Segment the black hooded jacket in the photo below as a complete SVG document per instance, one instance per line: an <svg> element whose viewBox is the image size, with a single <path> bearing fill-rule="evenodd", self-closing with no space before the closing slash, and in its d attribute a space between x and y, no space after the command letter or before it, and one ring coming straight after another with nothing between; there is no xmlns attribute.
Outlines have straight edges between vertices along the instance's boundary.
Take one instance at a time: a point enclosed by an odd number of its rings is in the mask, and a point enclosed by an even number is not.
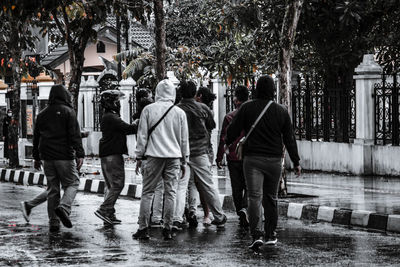
<svg viewBox="0 0 400 267"><path fill-rule="evenodd" d="M299 165L300 158L299 158L297 146L291 121L288 111L284 106L273 102L256 126L244 145L243 150L244 155L254 156L277 157L282 157L283 153L284 144L295 167ZM232 121L227 130L226 144L232 144L240 135L243 129L247 136L251 127L270 99L273 99L275 88L272 78L268 77L263 77L257 82L256 93L256 99L246 102L242 104Z"/></svg>
<svg viewBox="0 0 400 267"><path fill-rule="evenodd" d="M38 114L34 130L33 149L33 155L35 160L72 160L76 158L83 158L85 154L82 145L80 127L76 117L76 114L72 107L71 96L65 87L61 85L56 85L51 88L49 99L49 103L47 107Z"/></svg>

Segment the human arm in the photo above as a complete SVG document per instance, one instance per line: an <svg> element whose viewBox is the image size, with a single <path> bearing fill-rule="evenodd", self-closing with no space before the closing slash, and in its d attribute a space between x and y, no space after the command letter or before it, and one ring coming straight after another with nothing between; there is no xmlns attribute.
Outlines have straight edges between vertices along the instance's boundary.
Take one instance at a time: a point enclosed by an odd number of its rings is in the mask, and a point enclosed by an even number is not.
<svg viewBox="0 0 400 267"><path fill-rule="evenodd" d="M228 126L226 131L225 144L230 145L235 142L235 141L241 134L244 128L245 124L245 105L243 104L239 109Z"/></svg>
<svg viewBox="0 0 400 267"><path fill-rule="evenodd" d="M216 162L217 166L219 169L223 167L222 166L221 164L224 154L226 148L225 143L227 128L229 124L228 117L228 115L227 114L224 118L222 125L219 141L216 158Z"/></svg>
<svg viewBox="0 0 400 267"><path fill-rule="evenodd" d="M300 164L299 165L300 158L298 154L298 150L293 128L289 114L287 110L285 108L284 117L284 121L282 129L282 134L283 142L294 165L296 171L296 167L297 169L300 174L301 173L301 169Z"/></svg>
<svg viewBox="0 0 400 267"><path fill-rule="evenodd" d="M145 108L142 113L140 117L137 134L137 141L135 153L137 159L140 160L145 156L145 152L146 146L148 139L148 110Z"/></svg>
<svg viewBox="0 0 400 267"><path fill-rule="evenodd" d="M73 110L69 112L68 116L68 125L67 129L68 133L68 137L70 141L70 143L75 152L77 167L78 171L79 171L83 163L83 159L85 155L85 153L82 144L82 140L80 128L79 124L77 120L75 112Z"/></svg>
<svg viewBox="0 0 400 267"><path fill-rule="evenodd" d="M186 114L182 111L180 118L180 145L182 157L181 160L181 165L182 177L184 177L185 173L185 167L189 158L190 151L189 146L189 140L188 127Z"/></svg>

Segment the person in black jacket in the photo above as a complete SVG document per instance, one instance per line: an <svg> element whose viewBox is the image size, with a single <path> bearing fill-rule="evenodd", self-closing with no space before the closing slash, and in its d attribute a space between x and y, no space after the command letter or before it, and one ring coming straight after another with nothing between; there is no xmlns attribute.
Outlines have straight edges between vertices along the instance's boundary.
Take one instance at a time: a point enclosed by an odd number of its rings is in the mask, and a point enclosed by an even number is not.
<svg viewBox="0 0 400 267"><path fill-rule="evenodd" d="M79 177L78 172L83 163L83 159L85 154L82 145L81 134L75 111L73 109L71 99L71 95L63 85L53 85L50 91L48 106L38 114L34 131L33 148L34 164L36 169L40 169L42 162L48 185L48 211L50 231L57 231L59 228L59 219L65 227L71 228L72 224L69 217L72 203L75 198L79 184ZM60 183L64 189L64 193L60 200Z"/></svg>
<svg viewBox="0 0 400 267"><path fill-rule="evenodd" d="M128 154L126 135L137 133L137 123L132 124L128 124L120 118L120 100L124 95L121 91L113 89L115 90L108 90L101 93L101 106L104 111L101 122L102 137L99 144L99 155L101 159L101 166L106 186L105 198L99 209L94 214L101 219L107 224L118 224L122 222L116 218L114 206L125 184L125 178L123 154Z"/></svg>
<svg viewBox="0 0 400 267"><path fill-rule="evenodd" d="M226 144L232 144L241 134L242 130L247 134L259 115L270 101L272 102L269 108L257 124L245 143L243 149L243 165L247 188L248 198L248 211L250 226L250 230L253 237L253 241L249 248L255 249L264 244L263 240L261 210L263 204L264 210L265 221L264 225L265 237L265 244L270 245L276 244L277 240L275 231L277 226L278 217L277 204L277 198L279 182L281 174L283 149L284 144L294 165L296 174L300 176L301 170L296 142L289 113L284 106L273 102L274 97L276 89L273 79L268 76L261 76L257 82L256 87L256 98L241 105L231 124L228 126Z"/></svg>

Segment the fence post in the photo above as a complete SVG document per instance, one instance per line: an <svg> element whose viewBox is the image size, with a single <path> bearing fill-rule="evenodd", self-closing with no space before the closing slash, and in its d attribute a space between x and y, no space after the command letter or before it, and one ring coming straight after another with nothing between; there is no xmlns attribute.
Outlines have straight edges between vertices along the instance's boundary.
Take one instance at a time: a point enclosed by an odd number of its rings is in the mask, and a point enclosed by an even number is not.
<svg viewBox="0 0 400 267"><path fill-rule="evenodd" d="M120 91L125 94L125 98L119 102L121 102L121 112L120 110L121 117L125 122L129 123L130 121L130 113L129 109L130 109L129 101L129 97L132 92L132 88L136 85L136 83L132 77L128 78L119 82L120 87ZM135 99L132 100L135 101Z"/></svg>
<svg viewBox="0 0 400 267"><path fill-rule="evenodd" d="M398 146L399 144L399 90L397 82L397 76L396 72L393 76L393 80L392 95L393 99L392 106L392 145Z"/></svg>
<svg viewBox="0 0 400 267"><path fill-rule="evenodd" d="M374 61L374 57L372 54L364 55L363 60L355 70L356 74L354 78L356 81L356 138L353 143L360 146L364 164L364 174L369 174L373 173L372 150L372 145L374 144L375 136L375 112L374 89L374 84L381 81L382 68Z"/></svg>
<svg viewBox="0 0 400 267"><path fill-rule="evenodd" d="M309 76L307 74L306 78L306 82L305 101L305 111L306 111L305 115L306 123L305 121L305 126L306 140L311 140L312 136L312 130L311 126L312 122L311 101L311 89L309 80Z"/></svg>

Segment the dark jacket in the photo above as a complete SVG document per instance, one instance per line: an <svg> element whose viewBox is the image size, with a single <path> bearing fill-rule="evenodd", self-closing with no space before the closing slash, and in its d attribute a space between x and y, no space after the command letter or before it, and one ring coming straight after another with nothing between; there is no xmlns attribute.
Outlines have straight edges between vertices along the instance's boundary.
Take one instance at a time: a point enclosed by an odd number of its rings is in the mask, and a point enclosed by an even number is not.
<svg viewBox="0 0 400 267"><path fill-rule="evenodd" d="M110 111L106 111L102 117L101 124L102 137L99 143L99 156L103 157L116 154L128 154L127 144L127 140L126 135L133 134L137 133L137 125L131 125L123 121L117 113Z"/></svg>
<svg viewBox="0 0 400 267"><path fill-rule="evenodd" d="M287 110L284 106L273 102L262 118L258 123L244 145L243 155L255 156L278 157L282 157L283 153L283 146L284 144L295 166L298 166L300 159L298 153L296 141L294 134L290 117ZM227 136L226 143L231 144L239 137L243 129L244 129L246 135L253 124L268 102L268 99L257 99L246 102L242 105L227 130Z"/></svg>
<svg viewBox="0 0 400 267"><path fill-rule="evenodd" d="M226 149L226 139L227 129L230 124L232 121L238 110L238 108L225 115L222 125L219 142L217 154L216 158L216 162L221 162ZM230 161L239 161L235 152L237 144L244 135L244 131L242 131L241 135L227 148L229 153L227 153L227 160Z"/></svg>
<svg viewBox="0 0 400 267"><path fill-rule="evenodd" d="M208 106L202 103L196 102L194 98L189 99L182 99L177 106L184 110L186 114L188 126L189 136L190 156L199 156L207 153L209 146L210 138L210 134L211 130L215 128L216 125L213 119L213 115L211 111Z"/></svg>
<svg viewBox="0 0 400 267"><path fill-rule="evenodd" d="M64 86L52 86L49 97L49 105L42 111L38 114L34 130L33 149L33 155L35 160L72 160L76 158L83 158L85 155L82 145L81 134L75 111L72 109L71 96Z"/></svg>

